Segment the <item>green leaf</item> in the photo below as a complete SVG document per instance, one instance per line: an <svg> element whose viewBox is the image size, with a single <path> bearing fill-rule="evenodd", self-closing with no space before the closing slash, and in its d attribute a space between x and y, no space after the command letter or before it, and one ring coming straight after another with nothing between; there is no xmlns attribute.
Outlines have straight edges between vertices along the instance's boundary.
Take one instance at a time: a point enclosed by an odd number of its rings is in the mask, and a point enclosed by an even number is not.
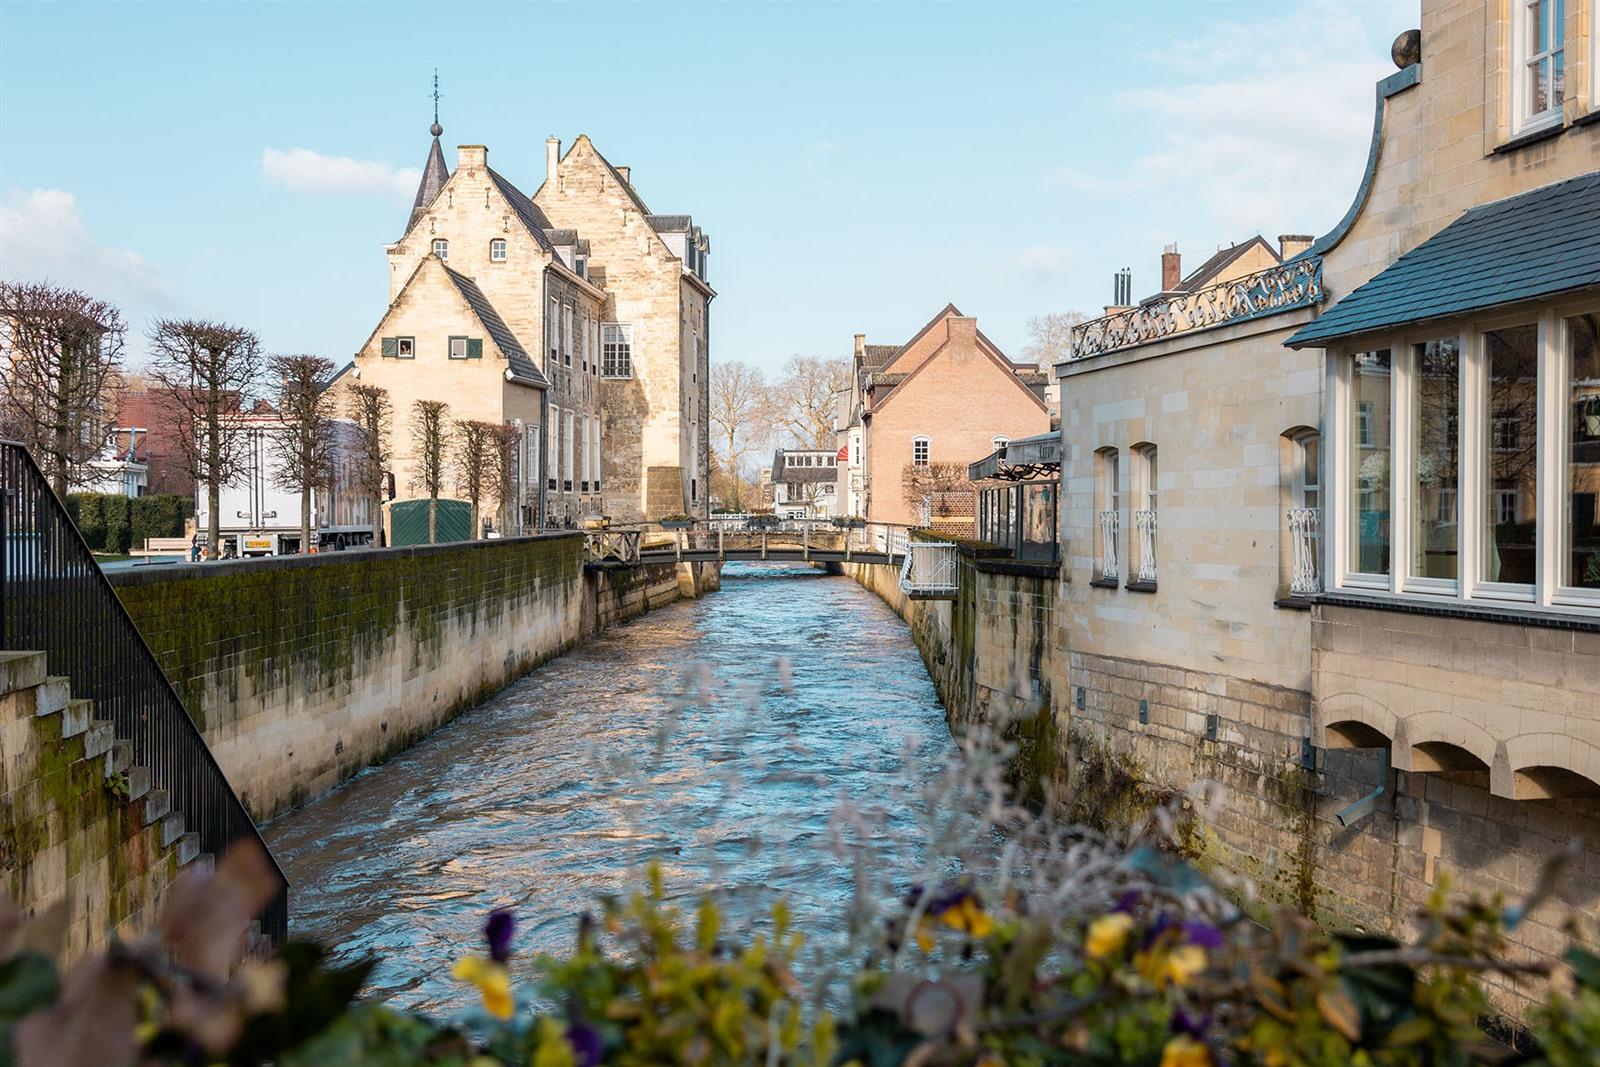
<svg viewBox="0 0 1600 1067"><path fill-rule="evenodd" d="M24 951L0 965L0 1020L17 1020L34 1011L54 1003L59 993L60 985L58 971L53 961L38 952Z"/></svg>
<svg viewBox="0 0 1600 1067"><path fill-rule="evenodd" d="M1562 958L1572 969L1579 984L1587 988L1600 991L1600 956L1577 946L1572 946L1564 953Z"/></svg>

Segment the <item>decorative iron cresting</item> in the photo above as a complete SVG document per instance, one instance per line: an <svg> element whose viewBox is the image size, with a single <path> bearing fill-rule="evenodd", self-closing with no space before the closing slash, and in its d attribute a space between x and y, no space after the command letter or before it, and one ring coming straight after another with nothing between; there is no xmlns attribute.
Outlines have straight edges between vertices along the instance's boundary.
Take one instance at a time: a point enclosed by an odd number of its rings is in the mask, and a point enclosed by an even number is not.
<svg viewBox="0 0 1600 1067"><path fill-rule="evenodd" d="M1176 334L1202 330L1320 303L1324 298L1321 257L1307 256L1257 273L1206 288L1161 299L1073 326L1069 359L1080 359L1154 341Z"/></svg>

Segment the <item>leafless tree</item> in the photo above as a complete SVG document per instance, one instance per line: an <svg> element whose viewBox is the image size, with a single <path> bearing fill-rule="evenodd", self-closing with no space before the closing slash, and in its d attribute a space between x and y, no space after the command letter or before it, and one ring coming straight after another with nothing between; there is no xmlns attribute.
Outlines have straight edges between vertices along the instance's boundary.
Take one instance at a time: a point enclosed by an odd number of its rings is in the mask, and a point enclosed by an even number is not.
<svg viewBox="0 0 1600 1067"><path fill-rule="evenodd" d="M219 322L162 318L154 321L149 334L149 376L161 386L161 399L182 431L177 436L187 476L206 488L208 505L207 544L214 554L219 550L219 500L221 487L233 480L241 471L246 454L247 426L236 417L256 387L262 359L259 338L249 329Z"/></svg>
<svg viewBox="0 0 1600 1067"><path fill-rule="evenodd" d="M476 539L481 536L481 502L487 494L495 475L495 460L493 440L497 424L479 420L468 420L455 423L453 443L456 453L457 490L465 496L471 505L472 538Z"/></svg>
<svg viewBox="0 0 1600 1067"><path fill-rule="evenodd" d="M903 500L907 507L915 511L921 508L925 501L930 502L934 518L959 514L972 515L970 498L975 488L968 478L967 464L943 460L922 465L906 464L902 475Z"/></svg>
<svg viewBox="0 0 1600 1067"><path fill-rule="evenodd" d="M44 282L6 282L0 282L0 430L25 444L36 457L57 496L64 499L69 487L87 479L89 463L105 444L115 416L121 378L119 366L127 329L117 307L78 291Z"/></svg>
<svg viewBox="0 0 1600 1067"><path fill-rule="evenodd" d="M443 401L420 399L414 402L411 423L413 450L416 457L416 468L412 488L426 492L429 498L428 519L429 544L437 543L437 503L442 488L445 470L445 451L447 444L447 419L448 405Z"/></svg>
<svg viewBox="0 0 1600 1067"><path fill-rule="evenodd" d="M763 434L767 406L770 400L766 384L758 369L740 361L718 362L711 369L709 418L717 435L713 458L716 471L721 473L732 507L736 510L742 510L742 489L744 460L758 437Z"/></svg>
<svg viewBox="0 0 1600 1067"><path fill-rule="evenodd" d="M280 384L279 411L286 428L274 436L272 444L278 463L272 480L279 489L299 492L301 500L300 552L308 552L312 545L312 506L315 489L332 483L334 451L334 396L327 390L334 368L332 361L316 355L279 355L268 359L269 375Z"/></svg>
<svg viewBox="0 0 1600 1067"><path fill-rule="evenodd" d="M392 404L387 390L375 385L356 383L348 388L347 415L356 425L354 457L356 481L369 501L370 513L379 544L383 543L383 525L381 519L381 503L384 497L390 464L389 437L392 420Z"/></svg>
<svg viewBox="0 0 1600 1067"><path fill-rule="evenodd" d="M1025 326L1030 342L1023 351L1025 358L1046 370L1069 357L1072 327L1084 321L1086 316L1078 311L1066 311L1030 317Z"/></svg>
<svg viewBox="0 0 1600 1067"><path fill-rule="evenodd" d="M516 426L508 423L489 426L491 431L489 441L490 476L494 484L499 511L498 526L502 533L508 533L521 526L517 512L517 480L520 475L519 457L522 440L522 430Z"/></svg>
<svg viewBox="0 0 1600 1067"><path fill-rule="evenodd" d="M797 447L816 449L832 447L836 392L849 383L850 363L842 358L795 355L786 362L781 376L770 392L775 421L794 439Z"/></svg>

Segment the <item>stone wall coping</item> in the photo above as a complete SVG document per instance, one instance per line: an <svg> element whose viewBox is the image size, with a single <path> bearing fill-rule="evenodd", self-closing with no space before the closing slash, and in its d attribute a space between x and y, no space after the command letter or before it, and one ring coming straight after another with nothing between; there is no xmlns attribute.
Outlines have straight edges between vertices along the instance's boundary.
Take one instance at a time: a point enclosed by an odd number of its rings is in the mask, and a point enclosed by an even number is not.
<svg viewBox="0 0 1600 1067"><path fill-rule="evenodd" d="M1492 622L1515 626L1600 632L1600 618L1532 608L1515 608L1456 601L1430 601L1419 598L1377 594L1359 595L1340 593L1323 593L1310 600L1316 610L1321 606L1344 607ZM1315 615L1320 619L1322 614L1318 609Z"/></svg>
<svg viewBox="0 0 1600 1067"><path fill-rule="evenodd" d="M200 563L154 564L104 573L113 587L138 586L164 581L185 580L340 564L358 563L364 560L418 557L452 551L492 550L497 546L521 545L540 541L582 538L582 531L553 531L524 537L486 539L397 547L348 549L343 552L287 555L255 559Z"/></svg>

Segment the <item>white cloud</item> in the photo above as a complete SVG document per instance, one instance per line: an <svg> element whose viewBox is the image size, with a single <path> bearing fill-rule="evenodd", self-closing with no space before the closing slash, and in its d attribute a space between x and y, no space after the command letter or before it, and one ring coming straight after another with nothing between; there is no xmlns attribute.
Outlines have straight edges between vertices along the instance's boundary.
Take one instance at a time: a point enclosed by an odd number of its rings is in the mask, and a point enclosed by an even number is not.
<svg viewBox="0 0 1600 1067"><path fill-rule="evenodd" d="M1069 254L1067 250L1058 246L1041 243L1037 243L1016 254L1015 265L1026 277L1039 282L1047 282L1055 280L1066 270L1069 262Z"/></svg>
<svg viewBox="0 0 1600 1067"><path fill-rule="evenodd" d="M262 176L268 182L303 192L351 195L380 195L403 199L414 196L421 177L421 170L414 168L394 168L382 162L325 155L303 147L285 151L269 147L263 152L261 163Z"/></svg>
<svg viewBox="0 0 1600 1067"><path fill-rule="evenodd" d="M1117 94L1113 102L1131 127L1147 130L1145 150L1111 170L1071 168L1051 174L1051 180L1089 194L1173 207L1173 217L1160 219L1168 229L1201 221L1220 228L1214 240L1236 240L1253 233L1321 232L1331 227L1352 201L1366 160L1374 107L1374 82L1393 69L1384 51L1369 38L1362 12L1340 4L1313 3L1249 23L1221 22L1199 36L1142 57L1141 66L1176 73L1178 80L1159 88L1132 89Z"/></svg>
<svg viewBox="0 0 1600 1067"><path fill-rule="evenodd" d="M171 308L176 302L173 290L150 261L136 252L98 243L80 216L76 195L59 189L9 190L0 206L0 275L12 280L45 280L78 289L121 306L129 323L137 330L147 314Z"/></svg>

